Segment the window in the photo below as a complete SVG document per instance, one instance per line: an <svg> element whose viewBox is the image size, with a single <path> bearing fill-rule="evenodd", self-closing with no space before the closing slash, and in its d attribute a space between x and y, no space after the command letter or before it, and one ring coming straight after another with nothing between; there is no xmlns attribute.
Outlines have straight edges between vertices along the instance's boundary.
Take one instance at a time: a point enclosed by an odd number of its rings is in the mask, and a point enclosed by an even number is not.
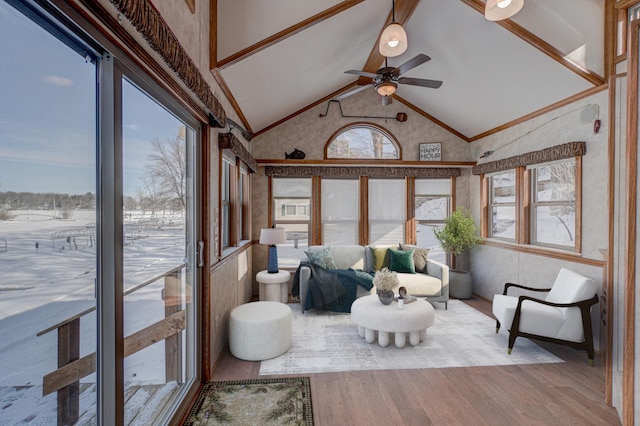
<svg viewBox="0 0 640 426"><path fill-rule="evenodd" d="M240 178L238 182L239 186L238 190L239 202L240 207L239 212L240 240L250 240L250 228L249 205L250 200L249 189L250 188L249 181L249 172L248 168L245 164L241 163L240 170Z"/></svg>
<svg viewBox="0 0 640 426"><path fill-rule="evenodd" d="M309 241L311 217L310 218L312 189L312 178L272 178L273 225L285 229L286 243L278 245L278 261L279 267L297 267L301 259L305 257L304 251L308 249Z"/></svg>
<svg viewBox="0 0 640 426"><path fill-rule="evenodd" d="M406 203L406 185L404 179L370 179L368 191L369 209L368 213L369 219L369 244L392 245L405 241Z"/></svg>
<svg viewBox="0 0 640 426"><path fill-rule="evenodd" d="M489 206L488 210L489 214L488 226L489 236L493 238L497 238L515 241L516 235L516 172L515 170L491 175L488 177L489 193Z"/></svg>
<svg viewBox="0 0 640 426"><path fill-rule="evenodd" d="M326 147L325 156L328 159L399 159L401 158L399 145L395 142L393 137L385 130L372 124L361 124L357 125L350 125L338 131L330 140Z"/></svg>
<svg viewBox="0 0 640 426"><path fill-rule="evenodd" d="M340 245L359 244L359 180L355 179L330 179L326 178L322 180L321 188L322 232L322 243L326 245Z"/></svg>
<svg viewBox="0 0 640 426"><path fill-rule="evenodd" d="M439 243L433 233L434 227L444 226L444 219L449 216L451 209L451 179L416 179L415 184L415 202L416 240L417 246L430 248L429 256L437 261L446 262L446 256L444 251L440 247Z"/></svg>
<svg viewBox="0 0 640 426"><path fill-rule="evenodd" d="M221 172L221 224L222 246L223 249L228 248L231 244L231 210L232 208L231 195L234 166L234 160L230 158L228 154L223 153Z"/></svg>
<svg viewBox="0 0 640 426"><path fill-rule="evenodd" d="M483 211L481 228L482 236L530 247L526 251L537 252L543 247L557 249L579 253L582 249L580 236L581 222L581 191L582 157L586 152L586 142L570 142L529 153L525 153L518 156L474 166L473 173L477 175L484 175L483 181L482 200Z"/></svg>
<svg viewBox="0 0 640 426"><path fill-rule="evenodd" d="M576 164L575 159L551 164L541 165L530 168L532 186L531 215L531 244L562 248L575 248L576 218Z"/></svg>

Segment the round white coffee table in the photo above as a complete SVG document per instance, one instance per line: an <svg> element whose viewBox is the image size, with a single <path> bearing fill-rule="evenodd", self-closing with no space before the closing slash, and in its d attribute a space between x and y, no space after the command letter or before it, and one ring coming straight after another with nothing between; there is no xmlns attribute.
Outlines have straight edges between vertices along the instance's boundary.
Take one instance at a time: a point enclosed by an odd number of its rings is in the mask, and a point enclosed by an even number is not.
<svg viewBox="0 0 640 426"><path fill-rule="evenodd" d="M393 302L389 305L383 305L378 299L378 295L369 295L356 299L351 307L351 319L357 325L360 336L365 338L368 343L373 343L377 337L379 345L385 347L389 345L390 335L395 334L395 345L400 348L405 347L407 335L410 343L413 347L425 340L427 328L434 324L434 308L429 302L419 299L404 305L404 309L398 309L398 302Z"/></svg>

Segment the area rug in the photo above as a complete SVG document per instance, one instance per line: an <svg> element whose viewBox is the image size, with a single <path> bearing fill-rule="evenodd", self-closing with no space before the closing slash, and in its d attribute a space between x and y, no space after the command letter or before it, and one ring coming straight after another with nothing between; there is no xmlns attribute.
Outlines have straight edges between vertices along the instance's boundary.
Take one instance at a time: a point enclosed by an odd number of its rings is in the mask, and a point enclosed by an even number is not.
<svg viewBox="0 0 640 426"><path fill-rule="evenodd" d="M415 347L408 345L403 348L397 348L392 344L382 348L377 342L370 344L361 338L349 314L338 314L327 312L308 311L302 314L299 304L290 304L294 314L292 345L289 351L279 357L261 362L260 375L300 374L364 370L405 369L487 366L563 362L562 360L528 339L519 337L516 342L511 355L507 355L508 335L505 329L495 334L495 320L458 300L450 300L446 311L440 304L435 311L435 322L427 331L426 340ZM388 309L395 309L393 303Z"/></svg>
<svg viewBox="0 0 640 426"><path fill-rule="evenodd" d="M313 425L313 421L310 386L308 377L288 377L281 378L233 381L227 381L209 382L204 385L184 424L187 425Z"/></svg>

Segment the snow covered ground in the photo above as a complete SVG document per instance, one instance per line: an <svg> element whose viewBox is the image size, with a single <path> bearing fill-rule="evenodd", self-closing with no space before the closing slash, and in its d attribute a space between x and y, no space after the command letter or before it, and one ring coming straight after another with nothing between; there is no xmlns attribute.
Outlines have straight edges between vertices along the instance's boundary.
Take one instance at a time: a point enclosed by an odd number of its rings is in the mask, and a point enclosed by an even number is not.
<svg viewBox="0 0 640 426"><path fill-rule="evenodd" d="M42 397L42 376L57 369L57 335L55 331L39 336L35 335L57 323L95 306L96 250L93 232L95 225L95 213L91 211L76 211L69 220L53 219L51 211L16 211L12 220L0 222L0 425L24 424L55 424L56 393ZM184 226L181 218L168 216L152 218L132 215L125 226L125 290L181 265L184 257ZM160 280L125 297L125 336L164 318L164 303L159 295L164 281ZM160 342L125 359L125 381L131 385L164 384L164 343ZM96 316L93 312L81 318L81 357L94 352L96 339ZM95 409L95 393L89 392L82 399L81 411ZM95 383L95 374L82 379L83 383Z"/></svg>

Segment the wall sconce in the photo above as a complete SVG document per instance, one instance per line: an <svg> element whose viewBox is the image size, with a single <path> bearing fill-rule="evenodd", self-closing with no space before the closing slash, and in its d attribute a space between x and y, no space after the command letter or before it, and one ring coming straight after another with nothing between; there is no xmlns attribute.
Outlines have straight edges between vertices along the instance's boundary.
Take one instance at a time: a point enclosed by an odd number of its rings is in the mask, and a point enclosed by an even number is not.
<svg viewBox="0 0 640 426"><path fill-rule="evenodd" d="M277 249L276 244L281 244L286 242L285 229L283 228L277 228L262 228L261 230L259 243L269 245L268 260L268 273L279 273L278 264Z"/></svg>

